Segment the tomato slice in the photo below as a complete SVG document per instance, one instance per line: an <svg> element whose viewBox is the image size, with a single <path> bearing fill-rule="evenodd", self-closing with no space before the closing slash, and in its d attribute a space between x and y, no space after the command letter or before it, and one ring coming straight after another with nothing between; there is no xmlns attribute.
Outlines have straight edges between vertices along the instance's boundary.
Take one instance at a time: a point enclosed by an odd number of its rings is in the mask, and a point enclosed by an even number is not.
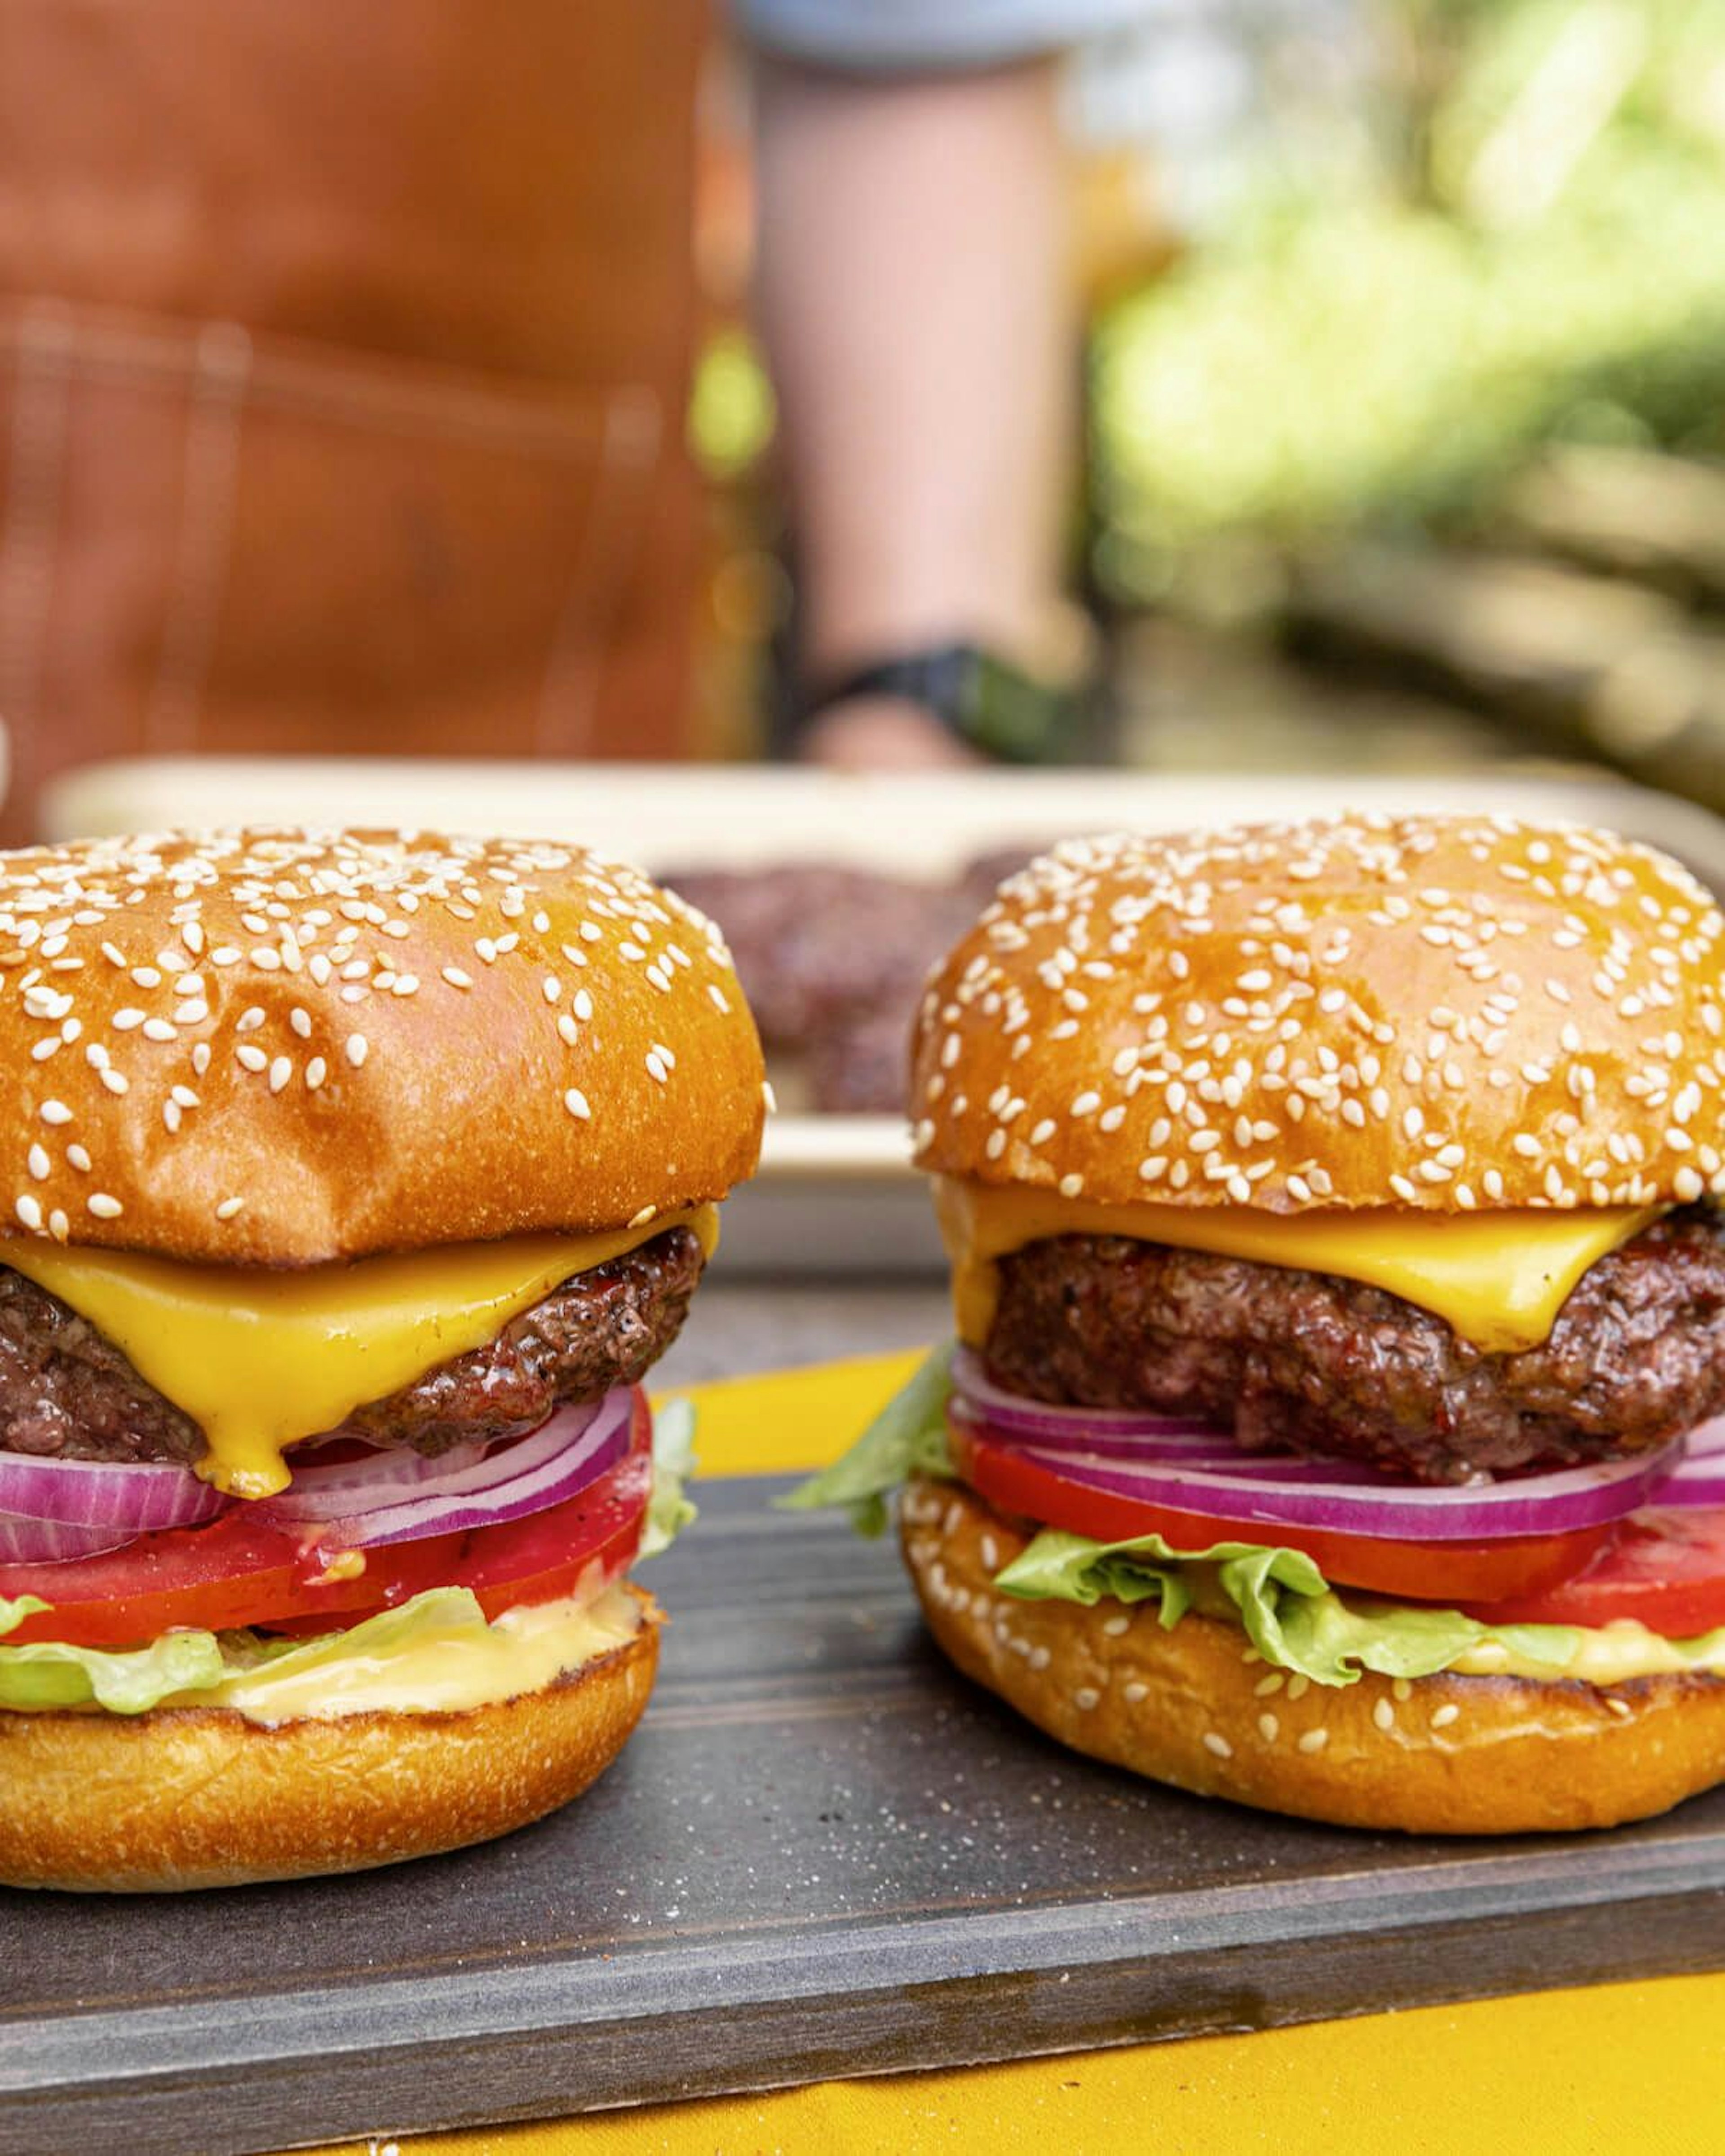
<svg viewBox="0 0 1725 2156"><path fill-rule="evenodd" d="M1364 1588L1404 1599L1447 1603L1529 1594L1565 1578L1585 1565L1612 1532L1608 1526L1558 1535L1452 1544L1423 1543L1307 1527L1276 1529L1274 1542L1310 1555L1332 1584ZM1261 1545L1271 1537L1263 1523L1230 1520L1224 1515L1185 1512L1081 1487L955 1417L948 1424L952 1453L963 1476L981 1496L1002 1510L1105 1543L1158 1532L1174 1548L1202 1548L1224 1539Z"/></svg>
<svg viewBox="0 0 1725 2156"><path fill-rule="evenodd" d="M364 1571L350 1578L323 1581L324 1558L296 1537L264 1524L241 1504L204 1526L146 1535L120 1550L65 1565L0 1565L0 1600L32 1594L54 1605L5 1635L2 1645L49 1640L102 1648L136 1647L173 1630L259 1628L297 1633L344 1628L434 1586L470 1586L488 1618L512 1605L551 1600L572 1593L596 1558L607 1578L625 1568L639 1546L651 1486L651 1418L644 1395L636 1389L629 1452L605 1476L575 1498L516 1522L369 1551Z"/></svg>
<svg viewBox="0 0 1725 2156"><path fill-rule="evenodd" d="M607 1580L626 1570L640 1545L652 1485L652 1421L645 1394L636 1389L629 1450L611 1471L588 1490L557 1507L471 1535L447 1583L471 1589L488 1619L511 1607L539 1604L572 1594L595 1559Z"/></svg>
<svg viewBox="0 0 1725 2156"><path fill-rule="evenodd" d="M1616 1525L1591 1562L1572 1577L1543 1589L1465 1605L1468 1613L1488 1622L1561 1624L1593 1628L1628 1618L1670 1638L1686 1638L1725 1625L1725 1508L1654 1509L1640 1510Z"/></svg>
<svg viewBox="0 0 1725 2156"><path fill-rule="evenodd" d="M361 1609L393 1606L438 1582L440 1572L459 1552L462 1537L450 1535L372 1553L363 1574L319 1584L325 1562L297 1538L254 1520L239 1507L202 1527L146 1535L117 1552L65 1565L0 1567L0 1599L33 1594L54 1605L4 1635L7 1645L46 1640L107 1648L137 1646L175 1629L224 1630L264 1625L293 1613L336 1617Z"/></svg>

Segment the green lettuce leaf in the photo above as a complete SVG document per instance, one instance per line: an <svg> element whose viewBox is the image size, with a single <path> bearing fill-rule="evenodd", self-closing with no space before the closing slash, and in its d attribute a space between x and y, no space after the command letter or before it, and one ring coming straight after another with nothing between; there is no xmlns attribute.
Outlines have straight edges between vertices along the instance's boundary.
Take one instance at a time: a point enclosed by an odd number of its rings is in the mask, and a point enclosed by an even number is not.
<svg viewBox="0 0 1725 2156"><path fill-rule="evenodd" d="M1045 1529L995 1578L999 1590L1027 1599L1064 1599L1090 1606L1106 1597L1130 1604L1158 1598L1161 1625L1171 1629L1197 1600L1212 1608L1224 1597L1266 1663L1332 1687L1355 1683L1363 1671L1412 1679L1441 1672L1472 1650L1497 1642L1517 1656L1561 1671L1573 1660L1583 1635L1574 1627L1530 1625L1489 1626L1456 1611L1337 1595L1310 1557L1291 1550L1224 1542L1197 1551L1178 1551L1158 1535L1104 1544L1070 1533Z"/></svg>
<svg viewBox="0 0 1725 2156"><path fill-rule="evenodd" d="M216 1635L223 1655L223 1678L245 1676L253 1695L272 1681L290 1679L337 1666L348 1659L378 1661L418 1646L428 1634L485 1633L490 1626L475 1594L465 1588L446 1587L425 1590L398 1607L380 1612L347 1629L303 1640L262 1639L249 1631Z"/></svg>
<svg viewBox="0 0 1725 2156"><path fill-rule="evenodd" d="M951 1367L957 1344L950 1342L935 1351L840 1458L776 1502L781 1508L790 1510L848 1507L858 1532L878 1537L887 1525L886 1498L916 1471L950 1478L954 1472L947 1446L945 1409L952 1390Z"/></svg>
<svg viewBox="0 0 1725 2156"><path fill-rule="evenodd" d="M122 1715L144 1714L175 1696L208 1693L230 1679L244 1676L254 1691L273 1681L332 1667L350 1658L375 1661L414 1647L427 1634L486 1629L486 1620L475 1595L463 1588L433 1589L342 1630L305 1640L265 1640L251 1632L171 1631L146 1648L117 1652L49 1642L0 1647L0 1707L27 1711L94 1706ZM0 1604L0 1627L15 1629L18 1604Z"/></svg>
<svg viewBox="0 0 1725 2156"><path fill-rule="evenodd" d="M685 1481L696 1471L694 1444L696 1412L691 1402L678 1399L656 1410L654 1417L653 1483L638 1561L656 1556L670 1547L680 1532L698 1517L697 1507L685 1494Z"/></svg>
<svg viewBox="0 0 1725 2156"><path fill-rule="evenodd" d="M0 1708L31 1712L95 1705L116 1713L130 1715L146 1712L170 1694L205 1687L218 1681L227 1673L220 1642L211 1632L187 1631L167 1634L150 1646L135 1650L111 1651L52 1642L0 1646Z"/></svg>
<svg viewBox="0 0 1725 2156"><path fill-rule="evenodd" d="M10 1599L0 1596L0 1637L3 1637L13 1630L28 1617L45 1611L50 1605L34 1597L28 1596Z"/></svg>

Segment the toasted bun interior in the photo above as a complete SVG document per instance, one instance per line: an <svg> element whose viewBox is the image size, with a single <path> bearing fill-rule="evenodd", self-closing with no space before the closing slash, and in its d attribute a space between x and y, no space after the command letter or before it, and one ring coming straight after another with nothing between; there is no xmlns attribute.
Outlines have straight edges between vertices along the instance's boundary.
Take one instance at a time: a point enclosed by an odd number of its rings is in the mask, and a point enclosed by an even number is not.
<svg viewBox="0 0 1725 2156"><path fill-rule="evenodd" d="M0 855L0 1061L12 1078L0 1101L0 1154L9 1176L0 1206L10 1231L215 1264L302 1264L522 1234L623 1228L644 1214L719 1199L755 1166L764 1111L758 1040L722 941L711 924L638 872L564 844L379 832L252 829L198 837L155 834Z"/></svg>
<svg viewBox="0 0 1725 2156"><path fill-rule="evenodd" d="M229 1710L172 1709L130 1719L108 1714L0 1712L0 1885L94 1892L171 1892L353 1871L452 1850L510 1833L568 1802L588 1787L619 1753L644 1711L658 1661L658 1612L649 1597L631 1588L647 1620L631 1640L547 1688L465 1713L371 1714L261 1728Z"/></svg>
<svg viewBox="0 0 1725 2156"><path fill-rule="evenodd" d="M1238 1626L1191 1614L1163 1631L1154 1604L1024 1602L998 1594L992 1578L1026 1543L1023 1533L963 1486L919 1478L906 1493L900 1522L904 1553L932 1632L952 1661L1051 1737L1087 1754L1189 1791L1351 1827L1440 1834L1494 1834L1604 1827L1656 1814L1725 1779L1725 1678L1665 1675L1610 1687L1506 1677L1440 1676L1399 1684L1368 1672L1348 1688L1321 1687L1266 1668Z"/></svg>
<svg viewBox="0 0 1725 2156"><path fill-rule="evenodd" d="M1725 923L1710 896L1674 860L1601 830L1491 819L1355 817L1177 836L1119 835L1065 844L1010 879L933 979L916 1021L912 1094L919 1164L947 1176L1034 1186L1096 1202L1249 1206L1270 1210L1396 1206L1435 1213L1504 1207L1640 1206L1692 1201L1725 1186Z"/></svg>

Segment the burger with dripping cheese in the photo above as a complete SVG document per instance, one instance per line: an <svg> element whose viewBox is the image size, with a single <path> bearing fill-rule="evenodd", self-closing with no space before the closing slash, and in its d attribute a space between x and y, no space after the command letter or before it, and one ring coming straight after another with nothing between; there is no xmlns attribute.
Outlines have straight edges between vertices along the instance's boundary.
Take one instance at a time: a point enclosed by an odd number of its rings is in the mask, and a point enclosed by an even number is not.
<svg viewBox="0 0 1725 2156"><path fill-rule="evenodd" d="M913 1114L952 1264L958 1338L802 1502L879 1502L901 1481L902 1547L932 1630L959 1667L1076 1748L1193 1791L1369 1829L1480 1833L1598 1826L1655 1813L1725 1777L1725 927L1711 896L1674 861L1602 831L1486 819L1352 818L1172 837L1119 836L1065 845L1010 879L928 987L913 1036Z"/></svg>
<svg viewBox="0 0 1725 2156"><path fill-rule="evenodd" d="M360 1869L501 1835L573 1798L611 1762L642 1713L655 1671L658 1610L627 1574L687 1517L666 1436L657 1445L640 1379L677 1332L716 1238L716 1204L755 1167L764 1107L759 1044L722 942L706 919L636 872L567 846L377 832L259 829L80 844L0 855L0 1055L12 1076L0 1122L9 1224L0 1238L0 1882L117 1892L189 1888Z"/></svg>

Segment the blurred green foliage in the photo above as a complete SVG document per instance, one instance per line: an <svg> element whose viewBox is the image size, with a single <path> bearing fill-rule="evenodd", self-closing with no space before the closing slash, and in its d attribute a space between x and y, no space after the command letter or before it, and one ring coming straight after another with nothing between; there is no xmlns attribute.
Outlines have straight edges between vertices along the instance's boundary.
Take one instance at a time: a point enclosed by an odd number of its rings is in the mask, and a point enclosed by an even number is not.
<svg viewBox="0 0 1725 2156"><path fill-rule="evenodd" d="M1096 345L1097 566L1102 583L1128 599L1165 588L1183 553L1244 534L1283 541L1362 522L1437 521L1465 515L1543 440L1581 438L1725 449L1725 0L1405 0L1379 17L1387 65L1375 170L1342 185L1281 169L1149 289L1121 304L1099 326Z"/></svg>

